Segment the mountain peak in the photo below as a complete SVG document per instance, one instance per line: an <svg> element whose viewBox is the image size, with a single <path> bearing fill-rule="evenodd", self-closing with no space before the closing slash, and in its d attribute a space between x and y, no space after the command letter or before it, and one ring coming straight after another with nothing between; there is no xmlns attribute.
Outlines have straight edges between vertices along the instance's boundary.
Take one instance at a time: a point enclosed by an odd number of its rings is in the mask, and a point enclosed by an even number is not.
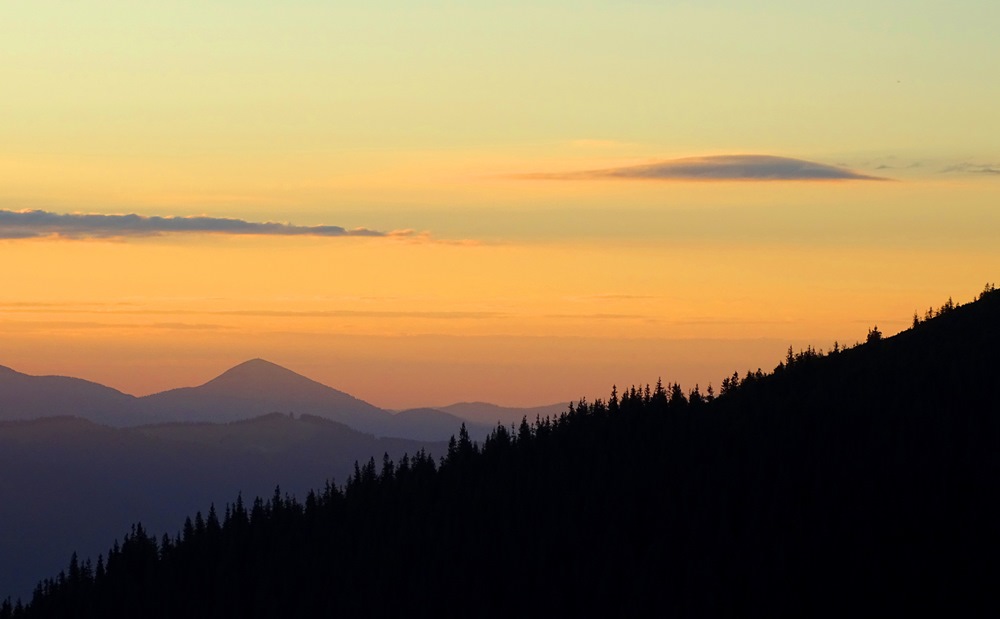
<svg viewBox="0 0 1000 619"><path fill-rule="evenodd" d="M286 368L270 361L260 358L254 358L241 363L228 370L230 372L240 370L255 370L276 369L288 371Z"/></svg>
<svg viewBox="0 0 1000 619"><path fill-rule="evenodd" d="M279 387L291 387L307 385L319 385L319 383L272 362L259 358L255 358L236 365L215 378L201 386L210 390L228 390L234 388L244 391L256 392L265 391Z"/></svg>
<svg viewBox="0 0 1000 619"><path fill-rule="evenodd" d="M173 421L233 421L275 412L318 415L347 425L357 430L381 433L387 420L391 420L391 414L368 403L267 360L255 358L236 365L213 379L199 386L175 389L144 397L144 404L155 418Z"/></svg>
<svg viewBox="0 0 1000 619"><path fill-rule="evenodd" d="M233 373L253 373L278 371L285 372L290 372L290 370L270 361L260 358L254 358L240 363L223 373L223 375Z"/></svg>
<svg viewBox="0 0 1000 619"><path fill-rule="evenodd" d="M246 361L233 367L259 366L282 367L277 364L259 357L257 357Z"/></svg>

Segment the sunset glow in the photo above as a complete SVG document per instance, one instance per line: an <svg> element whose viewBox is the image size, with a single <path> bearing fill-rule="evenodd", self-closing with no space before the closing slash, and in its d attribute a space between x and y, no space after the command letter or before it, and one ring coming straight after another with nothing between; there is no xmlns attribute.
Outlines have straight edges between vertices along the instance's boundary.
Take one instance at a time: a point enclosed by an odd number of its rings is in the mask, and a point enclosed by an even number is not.
<svg viewBox="0 0 1000 619"><path fill-rule="evenodd" d="M528 405L606 396L612 385L670 380L703 387L739 370L774 367L788 348L859 341L873 324L895 333L931 304L970 299L1000 271L1000 152L996 151L1000 9L990 3L965 1L942 17L935 3L860 3L818 7L732 3L449 4L337 6L320 3L174 3L142 8L129 3L9 3L0 8L4 100L0 122L0 226L0 364L30 374L71 374L138 395L203 382L245 358L267 358L381 407L398 408L473 400ZM121 215L138 215L141 228L127 227Z"/></svg>

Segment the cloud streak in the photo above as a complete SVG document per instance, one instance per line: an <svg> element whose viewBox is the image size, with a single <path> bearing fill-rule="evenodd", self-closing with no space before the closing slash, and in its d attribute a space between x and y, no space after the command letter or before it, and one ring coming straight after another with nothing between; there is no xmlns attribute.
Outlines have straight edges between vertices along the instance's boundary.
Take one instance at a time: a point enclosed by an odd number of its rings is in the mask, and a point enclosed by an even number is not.
<svg viewBox="0 0 1000 619"><path fill-rule="evenodd" d="M39 210L27 210L17 211L0 209L0 239L22 239L52 237L71 239L100 239L159 236L169 234L206 234L274 236L359 237L404 237L413 236L413 231L407 230L385 232L361 228L349 229L332 225L300 226L287 223L267 222L253 222L240 219L203 216L146 216L135 214L62 214Z"/></svg>
<svg viewBox="0 0 1000 619"><path fill-rule="evenodd" d="M178 309L119 309L114 306L108 309L96 304L35 305L21 304L0 304L0 312L11 314L78 314L141 316L167 315L171 316L194 315L282 318L408 318L438 320L503 318L511 316L504 312L485 311L431 311L353 310L349 309L327 310L200 310Z"/></svg>
<svg viewBox="0 0 1000 619"><path fill-rule="evenodd" d="M745 154L682 158L652 164L564 173L521 174L518 178L565 180L671 180L694 181L820 181L843 180L889 180L885 178L862 174L849 169L805 160L767 155Z"/></svg>
<svg viewBox="0 0 1000 619"><path fill-rule="evenodd" d="M948 167L942 170L943 173L964 173L977 175L996 176L1000 176L1000 166L991 164L979 164L967 162L962 162Z"/></svg>

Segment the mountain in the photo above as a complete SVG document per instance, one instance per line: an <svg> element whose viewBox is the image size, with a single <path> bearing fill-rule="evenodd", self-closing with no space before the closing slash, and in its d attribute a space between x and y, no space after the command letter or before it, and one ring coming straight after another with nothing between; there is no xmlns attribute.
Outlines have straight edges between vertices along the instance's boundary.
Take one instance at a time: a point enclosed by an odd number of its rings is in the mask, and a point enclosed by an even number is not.
<svg viewBox="0 0 1000 619"><path fill-rule="evenodd" d="M498 423L517 424L526 416L529 420L556 414L564 409L563 405L528 408L507 408L485 403L462 403L436 409L412 409L393 414L352 396L262 359L255 359L239 364L200 386L174 389L138 398L89 381L61 376L31 376L0 366L0 420L20 420L69 415L116 427L130 427L159 423L191 422L224 423L278 412L314 416L342 423L356 430L380 436L425 440L445 440L457 434L463 422L474 437L482 438Z"/></svg>
<svg viewBox="0 0 1000 619"><path fill-rule="evenodd" d="M0 422L0 579L0 599L11 594L26 598L39 579L63 566L73 550L90 557L107 552L110 540L120 539L136 521L151 530L173 534L181 528L185 517L214 503L220 511L240 493L249 504L257 496L271 496L276 486L302 499L311 488L322 487L327 480L342 483L353 470L355 461L381 460L384 453L397 460L405 453L414 454L421 450L443 455L445 443L376 438L329 420L305 415L273 414L231 423L177 423L129 428L112 428L75 417L52 417L30 421Z"/></svg>
<svg viewBox="0 0 1000 619"><path fill-rule="evenodd" d="M98 423L117 425L129 422L135 403L135 397L102 385L81 379L62 376L32 376L20 373L0 365L0 420L33 419L63 415L75 415L88 418Z"/></svg>
<svg viewBox="0 0 1000 619"><path fill-rule="evenodd" d="M116 616L395 616L429 608L446 616L670 616L995 616L1000 568L1000 449L1000 404L995 387L1000 367L1000 293L990 288L974 303L956 308L950 303L902 334L887 338L872 328L864 344L823 354L811 349L790 355L771 372L756 370L726 378L716 399L669 384L651 390L632 388L512 432L502 425L480 446L463 433L439 461L422 455L360 467L344 486L327 486L302 502L278 495L192 526L163 541L136 527L96 573L71 563L66 577L47 579L26 611L0 610L0 617Z"/></svg>
<svg viewBox="0 0 1000 619"><path fill-rule="evenodd" d="M142 426L129 429L130 433L161 440L167 443L224 447L279 460L286 465L291 460L301 459L322 461L331 476L344 479L351 470L355 461L365 461L372 457L381 458L383 453L399 454L424 448L431 448L438 452L446 444L440 440L413 440L397 438L376 438L369 434L360 432L338 422L314 415L288 415L277 412L258 417L226 423L174 423ZM297 492L304 493L310 487L298 485ZM291 488L291 482L283 482Z"/></svg>
<svg viewBox="0 0 1000 619"><path fill-rule="evenodd" d="M315 415L343 423L359 431L382 435L390 428L392 417L390 413L347 394L307 378L273 363L260 359L255 359L240 364L201 386L175 389L139 398L142 417L163 421L200 421L227 422L277 412Z"/></svg>
<svg viewBox="0 0 1000 619"><path fill-rule="evenodd" d="M456 415L450 414L439 409L427 408L406 409L393 415L392 430L395 436L403 436L419 440L438 440L443 437L457 435L460 428L464 423L470 435L477 440L483 440L495 426L473 422Z"/></svg>
<svg viewBox="0 0 1000 619"><path fill-rule="evenodd" d="M457 434L457 430L464 423L470 436L475 440L482 440L499 424L510 427L519 425L525 419L530 423L538 419L557 416L567 410L569 404L556 404L532 407L506 407L484 402L464 402L445 406L407 409L394 414L392 428L396 435L415 439L430 440Z"/></svg>
<svg viewBox="0 0 1000 619"><path fill-rule="evenodd" d="M506 426L519 425L522 420L526 419L530 423L534 422L536 418L555 417L567 410L569 402L530 407L506 407L484 402L463 402L437 408L437 410L454 415L471 422L493 428L499 423Z"/></svg>

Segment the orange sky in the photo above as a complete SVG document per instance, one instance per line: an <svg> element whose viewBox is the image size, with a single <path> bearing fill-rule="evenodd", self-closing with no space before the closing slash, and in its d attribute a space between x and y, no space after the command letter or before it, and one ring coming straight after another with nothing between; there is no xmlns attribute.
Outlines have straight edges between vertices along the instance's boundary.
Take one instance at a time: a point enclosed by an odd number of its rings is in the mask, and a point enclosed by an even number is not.
<svg viewBox="0 0 1000 619"><path fill-rule="evenodd" d="M625 240L456 244L407 239L266 238L239 236L198 235L131 240L25 240L0 242L0 253L23 267L9 270L0 299L0 326L6 365L31 373L61 373L84 377L136 394L203 382L231 365L252 357L268 358L379 405L395 408L473 399L523 405L605 395L611 384L675 379L687 384L715 382L735 369L773 367L789 344L821 346L858 340L876 323L889 333L905 327L912 313L951 295L971 298L982 286L984 266L997 263L996 253L973 245L969 250L860 247L847 251L834 246L714 243L676 244Z"/></svg>
<svg viewBox="0 0 1000 619"><path fill-rule="evenodd" d="M934 2L746 3L489 3L241 3L97 4L40 1L0 5L2 108L0 134L0 364L28 373L79 375L136 394L200 383L249 358L264 357L379 405L396 408L475 399L507 404L536 404L607 395L612 383L671 381L704 385L738 369L774 367L787 347L860 340L874 323L890 333L907 326L914 310L972 297L1000 271L1000 154L996 149L1000 4L960 0L947 12ZM387 236L349 236L358 227Z"/></svg>

